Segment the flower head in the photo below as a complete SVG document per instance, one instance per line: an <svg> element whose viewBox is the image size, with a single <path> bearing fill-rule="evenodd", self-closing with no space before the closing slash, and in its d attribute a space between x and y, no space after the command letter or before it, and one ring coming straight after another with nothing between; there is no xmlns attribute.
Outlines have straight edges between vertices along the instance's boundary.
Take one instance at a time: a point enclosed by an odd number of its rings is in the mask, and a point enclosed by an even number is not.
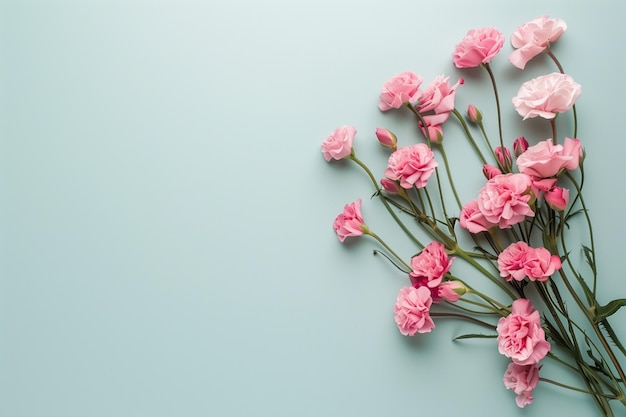
<svg viewBox="0 0 626 417"><path fill-rule="evenodd" d="M477 207L488 222L492 224L497 224L501 229L508 228L524 220L526 216L534 216L534 213L529 204L532 196L530 191L531 183L531 179L528 175L522 174L509 174L496 175L490 179L484 187L480 190L477 201Z"/></svg>
<svg viewBox="0 0 626 417"><path fill-rule="evenodd" d="M406 103L410 103L416 101L420 93L419 88L422 82L422 78L419 76L411 72L402 72L389 80L384 84L380 96L380 100L378 106L381 111L386 111L395 108L399 108Z"/></svg>
<svg viewBox="0 0 626 417"><path fill-rule="evenodd" d="M457 44L453 55L453 62L457 68L470 68L489 63L494 56L500 51L504 43L504 35L499 31L493 27L473 29L469 31L459 44Z"/></svg>
<svg viewBox="0 0 626 417"><path fill-rule="evenodd" d="M552 119L559 113L565 112L570 109L581 94L581 86L577 83L568 75L554 72L550 74L538 77L524 83L520 88L517 95L511 100L516 110L524 119L533 118L538 116L547 119Z"/></svg>
<svg viewBox="0 0 626 417"><path fill-rule="evenodd" d="M409 275L414 286L426 286L433 288L440 285L445 275L451 268L454 258L449 259L443 244L437 241L432 241L417 255L411 259L412 270Z"/></svg>
<svg viewBox="0 0 626 417"><path fill-rule="evenodd" d="M394 309L396 323L401 333L406 336L412 336L416 333L423 333L430 332L435 326L430 314L430 308L432 304L431 291L426 287L415 288L413 287L402 287L398 295Z"/></svg>
<svg viewBox="0 0 626 417"><path fill-rule="evenodd" d="M558 18L552 19L547 16L541 16L519 26L513 33L511 39L511 44L516 49L509 57L509 61L518 68L523 69L528 61L548 48L550 43L555 42L564 33L567 28L566 22Z"/></svg>
<svg viewBox="0 0 626 417"><path fill-rule="evenodd" d="M582 154L582 148L578 139L565 138L563 145L553 145L552 139L545 140L527 148L516 160L516 164L520 172L536 178L547 178L556 176L564 169L573 170L577 168Z"/></svg>
<svg viewBox="0 0 626 417"><path fill-rule="evenodd" d="M333 227L341 243L344 242L345 238L351 236L361 236L366 228L361 212L361 198L353 202L345 205L343 212L338 215L334 220Z"/></svg>
<svg viewBox="0 0 626 417"><path fill-rule="evenodd" d="M434 158L433 151L425 144L422 143L400 148L391 154L388 161L388 167L385 172L386 177L393 180L399 180L402 188L409 189L413 187L421 188L425 187L430 177L438 165Z"/></svg>
<svg viewBox="0 0 626 417"><path fill-rule="evenodd" d="M459 85L464 83L464 79L459 79L452 87L449 82L449 77L444 77L444 75L439 75L433 81L420 95L416 108L419 113L421 113L427 125L432 126L442 125L449 117L454 107L454 102L456 91Z"/></svg>
<svg viewBox="0 0 626 417"><path fill-rule="evenodd" d="M513 390L517 394L516 399L516 403L521 409L533 401L532 391L537 385L539 381L539 371L541 367L539 367L535 364L525 365L520 365L513 362L508 365L508 366L503 378L503 381L506 388Z"/></svg>
<svg viewBox="0 0 626 417"><path fill-rule="evenodd" d="M343 126L335 129L329 137L322 143L321 147L323 155L326 161L330 161L331 159L340 160L351 154L353 140L356 134L356 129L351 126Z"/></svg>

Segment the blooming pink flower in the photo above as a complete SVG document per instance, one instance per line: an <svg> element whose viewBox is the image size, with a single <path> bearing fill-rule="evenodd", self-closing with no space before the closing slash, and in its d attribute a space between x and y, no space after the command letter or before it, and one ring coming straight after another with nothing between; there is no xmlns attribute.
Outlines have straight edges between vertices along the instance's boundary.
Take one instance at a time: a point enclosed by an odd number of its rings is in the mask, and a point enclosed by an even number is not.
<svg viewBox="0 0 626 417"><path fill-rule="evenodd" d="M534 248L527 252L524 267L524 271L531 281L538 281L543 282L547 281L552 274L557 270L561 269L562 265L559 257L555 255L551 255L547 249L541 247L539 248Z"/></svg>
<svg viewBox="0 0 626 417"><path fill-rule="evenodd" d="M553 119L557 113L561 113L570 109L581 94L581 86L574 81L569 75L554 72L550 74L538 77L524 83L518 91L517 95L511 100L516 110L524 119L533 118L538 116L548 119Z"/></svg>
<svg viewBox="0 0 626 417"><path fill-rule="evenodd" d="M432 126L442 125L449 117L454 107L454 101L457 87L464 83L463 79L459 79L456 84L450 87L449 78L442 75L438 75L435 79L420 95L416 109L423 117L427 125Z"/></svg>
<svg viewBox="0 0 626 417"><path fill-rule="evenodd" d="M496 224L489 222L481 212L479 209L477 200L472 200L464 205L460 213L459 220L460 226L472 233L478 233L486 231L496 226Z"/></svg>
<svg viewBox="0 0 626 417"><path fill-rule="evenodd" d="M522 408L529 404L533 401L532 391L537 385L539 381L539 371L541 367L539 367L535 364L521 365L511 362L508 366L503 378L503 381L506 388L513 390L517 394L516 401L518 407Z"/></svg>
<svg viewBox="0 0 626 417"><path fill-rule="evenodd" d="M532 248L523 241L519 241L510 245L499 254L497 262L501 278L502 277L509 281L513 279L517 281L522 281L525 279L526 275L525 265L528 255Z"/></svg>
<svg viewBox="0 0 626 417"><path fill-rule="evenodd" d="M386 111L395 108L399 108L404 104L416 101L420 93L419 88L422 82L422 78L419 76L411 72L402 72L389 80L384 84L380 96L380 100L378 106L381 111Z"/></svg>
<svg viewBox="0 0 626 417"><path fill-rule="evenodd" d="M414 186L421 188L425 187L428 181L438 164L435 160L433 152L426 144L421 143L397 149L391 154L388 161L388 167L385 172L386 177L393 180L399 180L401 187L408 189Z"/></svg>
<svg viewBox="0 0 626 417"><path fill-rule="evenodd" d="M519 155L527 150L529 146L528 142L524 136L521 136L514 140L513 145L514 153L517 158Z"/></svg>
<svg viewBox="0 0 626 417"><path fill-rule="evenodd" d="M541 326L539 314L527 299L520 298L513 302L511 314L506 317L500 318L497 325L497 333L498 349L500 353L507 357L511 358L513 362L519 365L532 365L537 363L546 356L550 349L550 345L545 339L545 333Z"/></svg>
<svg viewBox="0 0 626 417"><path fill-rule="evenodd" d="M459 44L457 44L453 55L453 62L457 68L470 68L489 63L494 56L500 51L504 43L504 35L493 27L473 29L469 31Z"/></svg>
<svg viewBox="0 0 626 417"><path fill-rule="evenodd" d="M406 336L412 336L416 333L423 333L430 332L435 326L430 314L430 308L432 304L432 300L430 290L426 287L415 288L413 287L402 287L398 295L396 303L394 307L395 320L401 333Z"/></svg>
<svg viewBox="0 0 626 417"><path fill-rule="evenodd" d="M376 128L375 134L380 144L384 146L393 150L397 150L397 138L395 134L387 129L383 128Z"/></svg>
<svg viewBox="0 0 626 417"><path fill-rule="evenodd" d="M433 288L440 285L445 275L451 268L454 258L448 258L444 245L437 241L432 241L417 255L411 259L412 270L409 275L413 284L419 286L424 285Z"/></svg>
<svg viewBox="0 0 626 417"><path fill-rule="evenodd" d="M335 129L331 135L323 142L321 147L323 155L326 161L330 161L332 159L340 160L351 154L353 140L356 134L356 129L351 126L343 126Z"/></svg>
<svg viewBox="0 0 626 417"><path fill-rule="evenodd" d="M523 69L528 61L545 50L551 42L556 42L568 27L562 19L551 19L547 16L541 16L526 23L517 28L513 33L511 39L511 44L516 49L509 57L509 61L518 68Z"/></svg>
<svg viewBox="0 0 626 417"><path fill-rule="evenodd" d="M334 221L333 227L338 236L339 239L342 243L348 236L358 236L362 235L366 227L361 212L361 198L353 202L345 205L343 212L338 215Z"/></svg>
<svg viewBox="0 0 626 417"><path fill-rule="evenodd" d="M569 190L561 187L556 186L544 194L544 197L549 206L553 209L557 211L564 211L568 204L569 198Z"/></svg>
<svg viewBox="0 0 626 417"><path fill-rule="evenodd" d="M531 178L523 173L517 174L513 174L509 173L496 176L489 180L485 186L480 190L477 200L478 209L489 223L496 224L502 229L507 228L524 220L526 216L534 216L534 213L529 205L531 198L530 185L531 187Z"/></svg>
<svg viewBox="0 0 626 417"><path fill-rule="evenodd" d="M498 175L501 175L502 173L499 168L489 164L484 164L482 169L483 173L483 174L486 178L488 180Z"/></svg>
<svg viewBox="0 0 626 417"><path fill-rule="evenodd" d="M538 178L547 178L556 176L563 169L575 169L578 167L581 153L580 143L578 139L565 138L564 145L553 145L552 139L548 139L530 147L517 158L516 163L520 172Z"/></svg>

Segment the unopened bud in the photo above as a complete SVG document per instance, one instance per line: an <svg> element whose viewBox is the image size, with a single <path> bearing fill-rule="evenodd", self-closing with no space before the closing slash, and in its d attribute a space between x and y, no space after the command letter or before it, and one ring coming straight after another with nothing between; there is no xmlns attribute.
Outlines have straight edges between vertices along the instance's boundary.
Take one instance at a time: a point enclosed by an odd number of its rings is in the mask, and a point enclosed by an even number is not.
<svg viewBox="0 0 626 417"><path fill-rule="evenodd" d="M467 112L467 116L470 122L475 123L481 123L482 121L482 114L478 108L472 104L471 103L468 107Z"/></svg>
<svg viewBox="0 0 626 417"><path fill-rule="evenodd" d="M377 128L375 134L380 144L395 151L397 148L397 139L396 135L387 129L383 128Z"/></svg>

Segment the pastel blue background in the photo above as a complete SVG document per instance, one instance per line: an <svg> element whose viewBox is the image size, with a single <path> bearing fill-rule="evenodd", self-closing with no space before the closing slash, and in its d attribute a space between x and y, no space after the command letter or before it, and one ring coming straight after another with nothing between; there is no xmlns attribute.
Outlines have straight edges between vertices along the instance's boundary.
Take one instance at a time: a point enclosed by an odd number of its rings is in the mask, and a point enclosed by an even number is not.
<svg viewBox="0 0 626 417"><path fill-rule="evenodd" d="M492 65L503 80L501 93L510 140L529 127L543 140L550 132L540 122L521 122L508 103L520 83L553 67L542 58L523 75L508 65L509 35L519 24L544 13L565 19L570 28L553 48L567 70L582 86L579 136L587 147L587 198L595 224L602 279L600 299L626 295L622 266L624 226L622 218L624 54L626 6L619 2L547 2L282 0L193 1L3 0L0 9L0 417L145 416L416 416L420 415L577 417L597 414L590 399L543 384L535 391L535 403L522 411L515 406L513 393L503 388L501 378L507 363L490 341L451 342L452 338L469 330L465 323L441 321L430 336L401 337L393 322L392 304L405 279L380 257L370 256L376 242L365 239L340 245L330 225L345 203L362 198L368 224L408 258L413 252L370 196L372 186L355 165L325 163L318 147L336 126L357 126L357 153L381 175L387 155L372 138L376 126L390 127L406 145L414 132L401 115L381 114L376 106L381 85L391 76L407 69L421 74L427 83L440 73L467 79L457 98L460 109L475 100L494 123L491 95L482 95L485 73L455 70L449 56L469 28L495 25L507 35L507 43ZM447 149L460 171L471 166L456 125L450 125ZM461 195L469 200L479 185L469 180ZM623 311L613 321L625 340ZM572 119L562 118L563 132Z"/></svg>

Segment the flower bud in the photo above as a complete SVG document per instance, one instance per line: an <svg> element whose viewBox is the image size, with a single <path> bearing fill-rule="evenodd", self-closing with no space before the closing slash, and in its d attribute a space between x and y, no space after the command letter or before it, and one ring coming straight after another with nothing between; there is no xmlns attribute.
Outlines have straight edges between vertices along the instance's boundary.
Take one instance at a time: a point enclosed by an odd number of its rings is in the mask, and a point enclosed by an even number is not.
<svg viewBox="0 0 626 417"><path fill-rule="evenodd" d="M569 201L569 190L562 188L556 185L551 191L545 192L544 197L549 206L553 209L557 211L564 211Z"/></svg>
<svg viewBox="0 0 626 417"><path fill-rule="evenodd" d="M495 152L498 162L503 171L508 172L512 172L512 163L510 151L506 147L502 147L498 146L500 147L496 147Z"/></svg>
<svg viewBox="0 0 626 417"><path fill-rule="evenodd" d="M425 137L429 139L431 143L437 144L441 144L443 139L443 131L441 125L437 125L433 126L429 125L427 126L428 130L428 137L426 131L421 123L419 125Z"/></svg>
<svg viewBox="0 0 626 417"><path fill-rule="evenodd" d="M482 114L478 108L472 104L471 103L468 107L467 112L467 116L470 122L475 123L481 123L482 121Z"/></svg>
<svg viewBox="0 0 626 417"><path fill-rule="evenodd" d="M395 194L399 192L399 190L397 181L394 181L387 178L384 178L380 180L380 182L382 187L386 192L393 193Z"/></svg>
<svg viewBox="0 0 626 417"><path fill-rule="evenodd" d="M397 148L397 139L396 135L387 129L383 128L377 128L375 133L378 140L380 144L395 151Z"/></svg>
<svg viewBox="0 0 626 417"><path fill-rule="evenodd" d="M513 143L513 147L515 156L517 157L527 150L529 146L528 142L524 136L519 136Z"/></svg>
<svg viewBox="0 0 626 417"><path fill-rule="evenodd" d="M499 168L489 164L484 164L483 167L483 174L487 180L489 180L498 175L501 175L502 173Z"/></svg>

